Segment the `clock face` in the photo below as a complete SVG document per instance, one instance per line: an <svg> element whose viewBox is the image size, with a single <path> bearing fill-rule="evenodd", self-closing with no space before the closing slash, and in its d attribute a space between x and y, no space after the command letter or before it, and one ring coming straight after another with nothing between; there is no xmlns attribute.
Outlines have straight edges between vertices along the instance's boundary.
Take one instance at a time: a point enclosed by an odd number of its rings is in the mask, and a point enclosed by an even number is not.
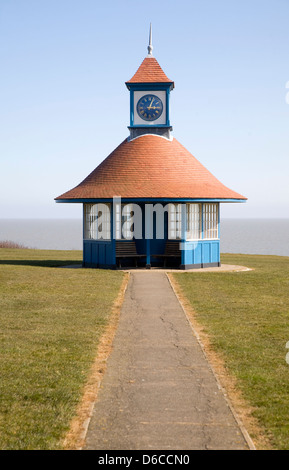
<svg viewBox="0 0 289 470"><path fill-rule="evenodd" d="M163 111L163 105L162 101L158 96L151 94L147 94L140 98L137 104L137 112L138 114L143 120L148 121L154 121L158 119L161 115Z"/></svg>

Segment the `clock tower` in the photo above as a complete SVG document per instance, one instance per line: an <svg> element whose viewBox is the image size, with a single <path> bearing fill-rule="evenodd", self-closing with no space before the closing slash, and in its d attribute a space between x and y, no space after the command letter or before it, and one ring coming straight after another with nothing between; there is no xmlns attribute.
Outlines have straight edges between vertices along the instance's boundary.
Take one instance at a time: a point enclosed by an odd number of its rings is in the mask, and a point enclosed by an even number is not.
<svg viewBox="0 0 289 470"><path fill-rule="evenodd" d="M170 111L170 94L174 87L174 82L167 77L152 53L152 32L150 27L148 53L135 74L126 84L130 94L130 112L129 135L79 184L56 198L57 202L83 203L83 267L122 267L142 266L147 268L154 267L178 267L182 269L188 269L220 266L220 203L237 202L245 202L246 198L225 186L206 169L176 138L171 136Z"/></svg>
<svg viewBox="0 0 289 470"><path fill-rule="evenodd" d="M142 135L149 134L156 134L169 139L172 128L170 124L170 111L169 104L171 91L174 87L174 82L169 79L163 71L152 53L153 48L152 43L152 28L150 27L148 54L133 77L125 84L130 92L130 125L129 127L131 140Z"/></svg>

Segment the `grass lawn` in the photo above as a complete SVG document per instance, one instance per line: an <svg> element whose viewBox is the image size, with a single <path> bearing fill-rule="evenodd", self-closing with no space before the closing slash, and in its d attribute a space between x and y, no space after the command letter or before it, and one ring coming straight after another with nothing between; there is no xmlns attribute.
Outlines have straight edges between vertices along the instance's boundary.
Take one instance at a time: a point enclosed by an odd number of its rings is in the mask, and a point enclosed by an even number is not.
<svg viewBox="0 0 289 470"><path fill-rule="evenodd" d="M242 255L231 255L227 254L222 256L222 263L242 265L255 269L253 271L229 273L181 273L173 274L183 293L193 308L196 319L209 336L211 345L222 357L228 370L237 380L237 384L247 402L251 405L253 412L264 432L269 438L273 448L281 450L289 450L289 365L284 361L287 353L286 344L289 340L289 257Z"/></svg>
<svg viewBox="0 0 289 470"><path fill-rule="evenodd" d="M0 450L58 449L73 417L92 363L95 357L98 341L108 322L113 305L123 281L123 272L104 270L80 269L63 269L54 266L81 263L82 252L56 251L0 248L0 369L1 373L0 390Z"/></svg>

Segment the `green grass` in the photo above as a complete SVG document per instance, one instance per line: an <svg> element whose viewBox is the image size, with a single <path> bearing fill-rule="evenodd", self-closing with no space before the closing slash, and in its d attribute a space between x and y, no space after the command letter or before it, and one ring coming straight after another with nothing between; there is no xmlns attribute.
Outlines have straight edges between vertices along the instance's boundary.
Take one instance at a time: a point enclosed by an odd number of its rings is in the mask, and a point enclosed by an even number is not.
<svg viewBox="0 0 289 470"><path fill-rule="evenodd" d="M123 273L106 270L78 269L64 269L51 266L81 263L82 252L6 249L0 248L0 398L0 450L19 450L58 449L73 417L92 363L95 357L98 341L110 317L112 305L119 291L123 278Z"/></svg>
<svg viewBox="0 0 289 470"><path fill-rule="evenodd" d="M287 351L286 344L289 339L289 257L242 255L231 255L227 254L222 256L222 262L226 264L234 264L252 267L254 271L234 273L194 273L174 274L174 278L179 284L196 313L196 317L210 338L213 348L221 354L229 371L237 378L237 382L245 398L254 410L254 415L269 438L274 448L280 450L289 449L289 366L285 360Z"/></svg>

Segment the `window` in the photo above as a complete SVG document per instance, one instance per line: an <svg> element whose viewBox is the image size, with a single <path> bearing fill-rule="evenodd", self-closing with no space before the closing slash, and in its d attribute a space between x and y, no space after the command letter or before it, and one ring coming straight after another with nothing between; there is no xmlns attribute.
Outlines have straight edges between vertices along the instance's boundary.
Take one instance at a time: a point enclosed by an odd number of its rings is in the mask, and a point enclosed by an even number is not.
<svg viewBox="0 0 289 470"><path fill-rule="evenodd" d="M201 239L202 235L202 215L201 204L191 203L186 205L186 218L187 216L186 225L186 239L189 240L194 240Z"/></svg>
<svg viewBox="0 0 289 470"><path fill-rule="evenodd" d="M111 236L111 229L110 204L98 203L100 204L84 204L84 239L91 240L110 240Z"/></svg>
<svg viewBox="0 0 289 470"><path fill-rule="evenodd" d="M133 220L134 212L134 204L126 204L122 206L121 226L122 230L122 237L120 238L127 239L131 239L133 238L134 226Z"/></svg>
<svg viewBox="0 0 289 470"><path fill-rule="evenodd" d="M118 203L114 205L115 215L115 238L118 240L122 238L121 233L121 204Z"/></svg>
<svg viewBox="0 0 289 470"><path fill-rule="evenodd" d="M181 226L182 204L169 203L169 210L168 231L168 238L171 239L181 239L181 231L182 227Z"/></svg>
<svg viewBox="0 0 289 470"><path fill-rule="evenodd" d="M115 211L116 233L116 239L121 240L121 239L128 240L133 239L134 235L134 230L136 205L132 203L130 204L115 204Z"/></svg>
<svg viewBox="0 0 289 470"><path fill-rule="evenodd" d="M203 221L204 239L213 239L218 238L218 204L214 203L207 203L203 205Z"/></svg>

